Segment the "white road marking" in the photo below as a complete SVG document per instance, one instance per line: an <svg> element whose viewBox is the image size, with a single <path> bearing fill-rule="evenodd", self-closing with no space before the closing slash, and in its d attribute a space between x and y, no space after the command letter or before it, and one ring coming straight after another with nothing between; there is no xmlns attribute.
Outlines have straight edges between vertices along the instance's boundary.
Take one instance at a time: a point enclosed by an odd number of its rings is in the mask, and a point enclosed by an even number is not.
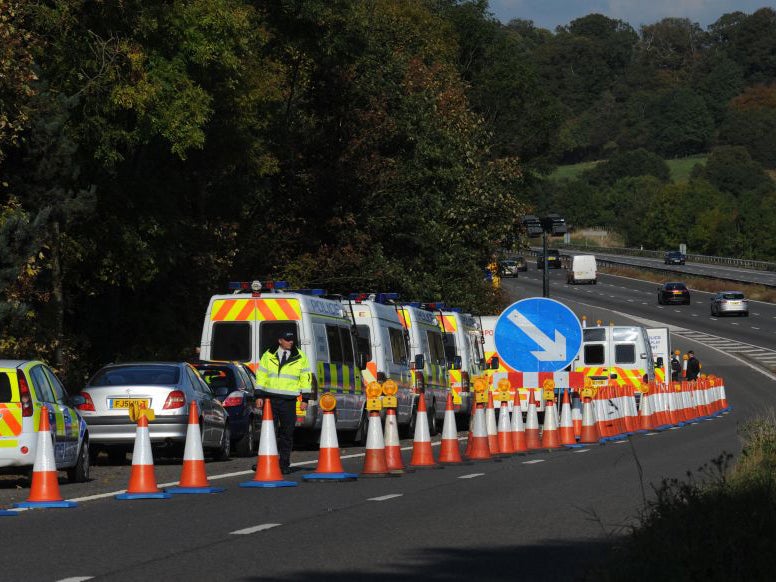
<svg viewBox="0 0 776 582"><path fill-rule="evenodd" d="M94 578L94 576L81 576L79 577L70 577L58 580L57 582L83 582Z"/></svg>
<svg viewBox="0 0 776 582"><path fill-rule="evenodd" d="M383 501L403 496L403 494L387 494L389 495L380 496L380 497L369 498L366 500L373 501Z"/></svg>
<svg viewBox="0 0 776 582"><path fill-rule="evenodd" d="M525 461L521 464L534 464L544 462L544 459L534 459L536 460Z"/></svg>
<svg viewBox="0 0 776 582"><path fill-rule="evenodd" d="M585 453L590 451L590 449L578 449L580 450L575 450L572 452L577 453Z"/></svg>
<svg viewBox="0 0 776 582"><path fill-rule="evenodd" d="M475 474L470 474L457 477L460 479L469 479L474 478L485 475L484 473L473 473Z"/></svg>
<svg viewBox="0 0 776 582"><path fill-rule="evenodd" d="M271 523L267 523L269 524L264 524L231 532L229 534L236 535L247 535L266 530L282 525L283 524Z"/></svg>

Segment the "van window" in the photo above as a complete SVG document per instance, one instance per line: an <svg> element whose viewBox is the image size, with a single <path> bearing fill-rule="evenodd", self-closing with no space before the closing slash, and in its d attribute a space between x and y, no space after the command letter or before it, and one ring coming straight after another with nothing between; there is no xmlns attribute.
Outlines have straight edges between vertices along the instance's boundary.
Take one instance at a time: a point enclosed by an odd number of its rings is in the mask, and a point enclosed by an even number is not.
<svg viewBox="0 0 776 582"><path fill-rule="evenodd" d="M284 321L265 321L260 324L259 352L258 352L260 358L267 350L277 351L279 347L278 340L280 335L286 332L290 332L294 334L296 338L294 346L299 347L300 341L297 326L295 322L282 320ZM228 358L244 361L250 361L250 357L246 358ZM212 359L228 359L226 358L214 358ZM248 352L250 355L250 348Z"/></svg>
<svg viewBox="0 0 776 582"><path fill-rule="evenodd" d="M482 349L482 344L480 340L481 336L477 335L469 335L469 339L471 347L471 352L473 360L473 367L480 368L480 362L484 359L484 355Z"/></svg>
<svg viewBox="0 0 776 582"><path fill-rule="evenodd" d="M11 402L11 388L10 379L8 375L4 372L0 374L0 402L6 403Z"/></svg>
<svg viewBox="0 0 776 582"><path fill-rule="evenodd" d="M443 334L444 352L447 361L451 361L452 362L454 358L458 353L456 342L456 337L455 333L448 332Z"/></svg>
<svg viewBox="0 0 776 582"><path fill-rule="evenodd" d="M584 346L583 355L585 364L592 365L604 365L605 361L605 352L604 345L600 344L589 344Z"/></svg>
<svg viewBox="0 0 776 582"><path fill-rule="evenodd" d="M319 323L313 323L313 331L315 346L315 350L316 360L320 362L329 362L329 350L328 346L326 326Z"/></svg>
<svg viewBox="0 0 776 582"><path fill-rule="evenodd" d="M395 328L389 328L389 335L392 357L392 361L397 364L406 365L408 362L406 340L403 330Z"/></svg>
<svg viewBox="0 0 776 582"><path fill-rule="evenodd" d="M44 368L44 371L49 381L56 399L61 403L64 402L65 396L66 396L64 387L52 371L47 368Z"/></svg>
<svg viewBox="0 0 776 582"><path fill-rule="evenodd" d="M330 360L331 363L344 363L342 344L341 343L339 330L338 326L326 325L326 331Z"/></svg>
<svg viewBox="0 0 776 582"><path fill-rule="evenodd" d="M618 342L637 342L641 337L641 328L634 327L626 328L619 328L615 327L613 330L612 337L613 341Z"/></svg>
<svg viewBox="0 0 776 582"><path fill-rule="evenodd" d="M351 366L355 366L354 352L353 347L353 337L349 327L339 327L339 330L342 348L343 358L344 363Z"/></svg>
<svg viewBox="0 0 776 582"><path fill-rule="evenodd" d="M615 364L630 364L635 363L635 344L617 344L615 347Z"/></svg>
<svg viewBox="0 0 776 582"><path fill-rule="evenodd" d="M583 342L602 341L606 341L606 330L602 328L589 328L587 329L583 329Z"/></svg>
<svg viewBox="0 0 776 582"><path fill-rule="evenodd" d="M214 360L228 360L251 361L251 324L248 322L214 322L213 327L210 358Z"/></svg>
<svg viewBox="0 0 776 582"><path fill-rule="evenodd" d="M38 400L44 402L55 403L56 401L49 382L41 365L37 365L30 370L30 374L32 381Z"/></svg>
<svg viewBox="0 0 776 582"><path fill-rule="evenodd" d="M445 356L445 348L443 342L441 333L428 331L426 333L428 340L430 357L432 362L438 365L445 364L446 361Z"/></svg>
<svg viewBox="0 0 776 582"><path fill-rule="evenodd" d="M371 345L371 336L369 326L365 325L356 326L357 331L356 342L358 353L366 355L367 362L372 360Z"/></svg>

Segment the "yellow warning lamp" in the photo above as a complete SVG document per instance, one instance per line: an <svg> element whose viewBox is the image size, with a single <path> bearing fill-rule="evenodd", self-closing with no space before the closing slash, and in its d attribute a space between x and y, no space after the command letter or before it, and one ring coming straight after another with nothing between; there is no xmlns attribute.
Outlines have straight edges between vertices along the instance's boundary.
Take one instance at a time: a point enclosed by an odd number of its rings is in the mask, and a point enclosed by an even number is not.
<svg viewBox="0 0 776 582"><path fill-rule="evenodd" d="M395 408L398 406L396 395L398 391L398 386L396 382L390 379L388 379L383 383L382 388L383 393L382 402L383 407L390 408Z"/></svg>
<svg viewBox="0 0 776 582"><path fill-rule="evenodd" d="M334 410L336 406L336 399L333 394L329 393L324 393L319 400L319 407L325 412L330 412Z"/></svg>
<svg viewBox="0 0 776 582"><path fill-rule="evenodd" d="M499 392L499 402L509 402L512 398L510 391L511 391L511 383L506 377L498 381L497 387Z"/></svg>
<svg viewBox="0 0 776 582"><path fill-rule="evenodd" d="M644 395L648 394L650 390L650 386L647 384L642 384L641 387L640 392Z"/></svg>
<svg viewBox="0 0 776 582"><path fill-rule="evenodd" d="M370 411L378 411L382 409L382 405L381 396L383 392L383 388L379 382L373 381L368 384L366 388L366 394L367 398L366 403L366 409Z"/></svg>
<svg viewBox="0 0 776 582"><path fill-rule="evenodd" d="M546 379L543 383L543 389L544 399L550 401L555 400L555 391L554 393L555 384L552 379Z"/></svg>
<svg viewBox="0 0 776 582"><path fill-rule="evenodd" d="M474 381L473 386L475 393L475 402L478 404L487 404L487 383L480 378L479 378Z"/></svg>
<svg viewBox="0 0 776 582"><path fill-rule="evenodd" d="M597 393L597 388L592 384L584 387L581 392L581 396L584 398L594 398Z"/></svg>

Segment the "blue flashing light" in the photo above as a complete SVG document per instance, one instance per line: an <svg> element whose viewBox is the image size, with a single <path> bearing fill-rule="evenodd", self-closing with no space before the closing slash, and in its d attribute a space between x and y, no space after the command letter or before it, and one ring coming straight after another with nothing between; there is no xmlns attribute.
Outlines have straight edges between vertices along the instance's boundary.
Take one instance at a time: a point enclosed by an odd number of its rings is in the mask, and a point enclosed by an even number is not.
<svg viewBox="0 0 776 582"><path fill-rule="evenodd" d="M419 308L421 307L421 303L416 301L414 302L410 302L406 304L411 307Z"/></svg>
<svg viewBox="0 0 776 582"><path fill-rule="evenodd" d="M287 289L289 284L285 281L275 281L274 284L274 288L277 289Z"/></svg>
<svg viewBox="0 0 776 582"><path fill-rule="evenodd" d="M457 313L461 313L463 309L455 307L452 307L447 309L447 311L449 311Z"/></svg>
<svg viewBox="0 0 776 582"><path fill-rule="evenodd" d="M250 289L250 282L241 281L233 281L228 283L228 290L241 290L245 289L246 290Z"/></svg>

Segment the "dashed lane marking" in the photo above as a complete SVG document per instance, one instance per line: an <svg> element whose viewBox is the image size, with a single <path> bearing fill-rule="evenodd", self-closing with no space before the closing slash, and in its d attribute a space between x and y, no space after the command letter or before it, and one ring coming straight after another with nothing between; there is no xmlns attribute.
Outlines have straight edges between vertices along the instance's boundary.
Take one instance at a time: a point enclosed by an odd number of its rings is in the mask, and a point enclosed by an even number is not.
<svg viewBox="0 0 776 582"><path fill-rule="evenodd" d="M279 526L283 524L271 523L267 523L256 526L230 532L230 534L235 535L247 535L271 529Z"/></svg>
<svg viewBox="0 0 776 582"><path fill-rule="evenodd" d="M384 501L395 498L403 496L403 494L389 494L387 495L381 496L379 497L369 498L366 500L373 501Z"/></svg>
<svg viewBox="0 0 776 582"><path fill-rule="evenodd" d="M521 464L534 464L544 462L544 459L537 459L533 460L525 461Z"/></svg>
<svg viewBox="0 0 776 582"><path fill-rule="evenodd" d="M485 475L484 473L473 473L475 474L470 474L457 477L460 479L469 479L474 478Z"/></svg>
<svg viewBox="0 0 776 582"><path fill-rule="evenodd" d="M70 577L58 580L57 582L83 582L94 578L94 576L81 576L79 577Z"/></svg>

